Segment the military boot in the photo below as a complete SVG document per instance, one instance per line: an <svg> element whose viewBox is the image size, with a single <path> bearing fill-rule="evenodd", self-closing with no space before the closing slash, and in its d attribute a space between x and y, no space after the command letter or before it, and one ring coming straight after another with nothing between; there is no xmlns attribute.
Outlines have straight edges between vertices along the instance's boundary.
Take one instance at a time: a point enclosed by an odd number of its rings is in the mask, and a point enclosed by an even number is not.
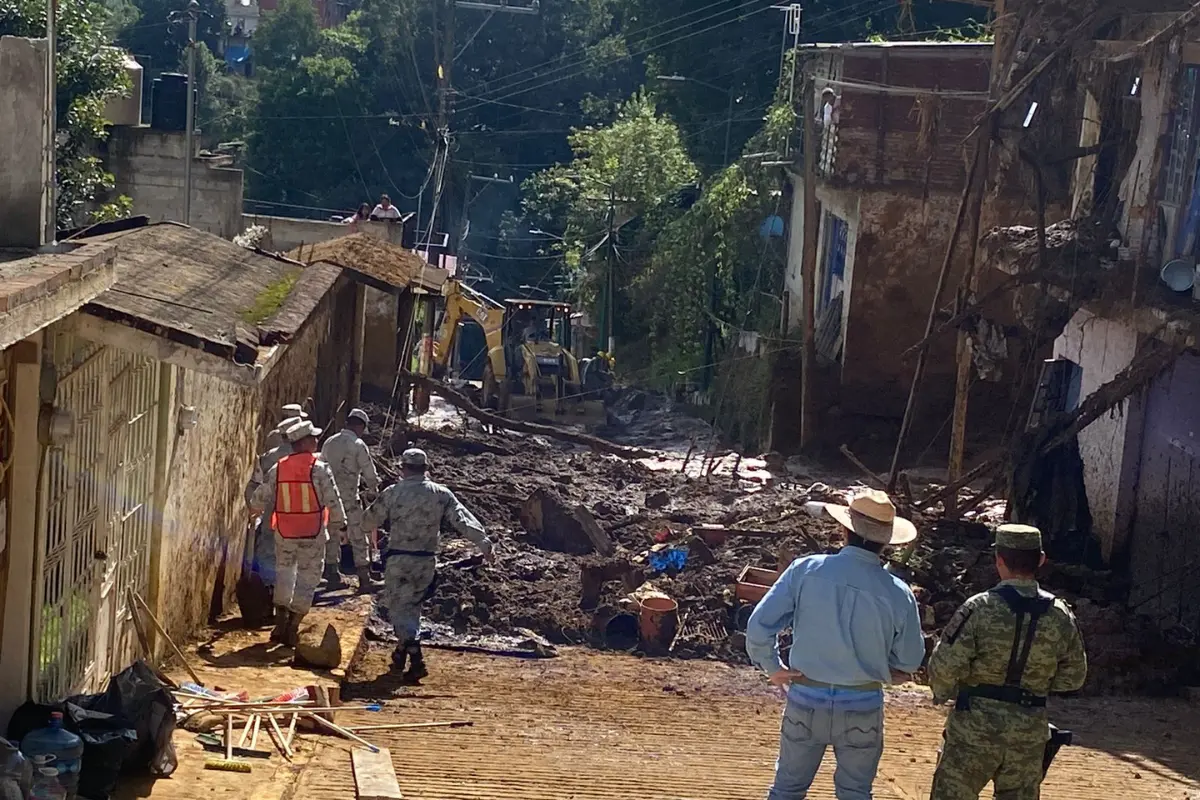
<svg viewBox="0 0 1200 800"><path fill-rule="evenodd" d="M408 644L406 648L410 663L408 670L404 673L403 678L404 682L412 684L416 684L429 675L425 663L419 642L414 641Z"/></svg>
<svg viewBox="0 0 1200 800"><path fill-rule="evenodd" d="M280 606L276 606L274 610L275 625L270 634L269 641L276 643L283 643L290 613L285 607Z"/></svg>
<svg viewBox="0 0 1200 800"><path fill-rule="evenodd" d="M340 590L347 587L338 568L337 564L326 563L324 569L323 576L325 583L324 591L329 592Z"/></svg>
<svg viewBox="0 0 1200 800"><path fill-rule="evenodd" d="M400 644L394 649L391 659L391 673L401 675L405 672L407 658L407 650L404 644Z"/></svg>
<svg viewBox="0 0 1200 800"><path fill-rule="evenodd" d="M359 583L358 593L361 595L376 593L383 588L383 584L377 581L372 577L369 567L358 567L357 572Z"/></svg>
<svg viewBox="0 0 1200 800"><path fill-rule="evenodd" d="M295 649L299 642L299 629L305 614L295 612L291 612L288 617L288 621L283 638L283 644L288 647Z"/></svg>

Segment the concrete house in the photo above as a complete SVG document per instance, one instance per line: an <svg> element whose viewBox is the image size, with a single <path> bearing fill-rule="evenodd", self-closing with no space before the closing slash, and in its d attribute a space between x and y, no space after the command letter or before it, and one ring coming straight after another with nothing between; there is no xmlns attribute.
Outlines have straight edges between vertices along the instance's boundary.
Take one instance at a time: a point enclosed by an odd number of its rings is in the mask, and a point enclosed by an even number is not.
<svg viewBox="0 0 1200 800"><path fill-rule="evenodd" d="M810 45L799 48L802 75L812 80L815 108L815 192L818 209L815 323L818 360L822 368L815 386L818 409L837 406L844 414L898 419L904 410L915 361L906 351L924 337L924 329L969 167L962 145L986 105L991 61L990 43L895 42ZM805 317L802 269L805 223L803 158L797 155L787 174L792 185L783 327L796 340ZM918 419L943 419L954 394L955 338L951 333L932 342ZM1020 189L1001 178L984 212L984 226L1018 213ZM972 399L973 414L982 414L994 397L1009 399L1009 384L1002 387L981 380ZM961 238L943 302L949 307L966 262L966 236ZM797 78L797 108L806 108L802 79ZM1001 369L988 380L1011 381Z"/></svg>
<svg viewBox="0 0 1200 800"><path fill-rule="evenodd" d="M131 596L140 594L171 636L183 638L231 606L248 523L242 492L266 432L277 423L282 404L302 401L320 425L330 424L351 401L352 367L345 345L361 334L355 286L336 265L310 265L240 246L213 234L171 222L152 224L145 217L90 226L47 246L47 164L36 146L48 96L43 82L45 49L41 42L3 37L0 44L0 93L19 114L0 118L0 669L0 722L24 700L54 701L78 692L102 689L108 678L142 654L132 623ZM165 642L151 640L157 657Z"/></svg>

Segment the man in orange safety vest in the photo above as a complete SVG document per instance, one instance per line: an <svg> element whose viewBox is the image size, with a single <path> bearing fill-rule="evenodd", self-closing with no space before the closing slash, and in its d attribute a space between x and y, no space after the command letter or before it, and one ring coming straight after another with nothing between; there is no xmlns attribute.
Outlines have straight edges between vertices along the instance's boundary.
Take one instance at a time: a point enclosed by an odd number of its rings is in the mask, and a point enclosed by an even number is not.
<svg viewBox="0 0 1200 800"><path fill-rule="evenodd" d="M345 513L331 470L317 453L318 439L322 431L306 420L295 424L284 433L293 450L269 470L262 485L255 492L253 508L262 510L272 503L272 525L276 539L276 587L274 597L277 624L271 634L271 641L296 647L301 622L310 609L323 571L326 545L331 527L340 534L346 531Z"/></svg>

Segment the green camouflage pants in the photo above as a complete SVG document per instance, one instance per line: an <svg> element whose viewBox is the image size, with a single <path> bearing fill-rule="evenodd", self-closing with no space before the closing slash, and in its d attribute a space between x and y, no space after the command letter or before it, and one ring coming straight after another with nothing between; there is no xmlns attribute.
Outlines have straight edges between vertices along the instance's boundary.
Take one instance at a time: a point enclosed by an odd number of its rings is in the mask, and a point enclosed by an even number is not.
<svg viewBox="0 0 1200 800"><path fill-rule="evenodd" d="M328 534L323 532L316 537L304 539L288 539L276 534L276 553L277 581L274 596L276 606L284 607L298 614L306 614L311 608L315 592L322 576Z"/></svg>
<svg viewBox="0 0 1200 800"><path fill-rule="evenodd" d="M364 512L359 501L344 501L344 508L347 520L346 542L351 546L355 566L359 568L369 567L371 563L369 535L370 531L364 530L363 520ZM326 563L339 564L341 560L341 537L336 533L331 533L326 549Z"/></svg>
<svg viewBox="0 0 1200 800"><path fill-rule="evenodd" d="M425 595L434 579L437 560L431 556L395 555L387 558L385 569L385 584L383 598L390 622L400 643L405 644L418 638L420 626L421 610Z"/></svg>
<svg viewBox="0 0 1200 800"><path fill-rule="evenodd" d="M945 730L945 738L935 773L930 800L977 800L988 783L994 782L995 800L1039 800L1044 748L1049 733L1045 711L1025 709L1010 704L975 698L969 711L951 711Z"/></svg>

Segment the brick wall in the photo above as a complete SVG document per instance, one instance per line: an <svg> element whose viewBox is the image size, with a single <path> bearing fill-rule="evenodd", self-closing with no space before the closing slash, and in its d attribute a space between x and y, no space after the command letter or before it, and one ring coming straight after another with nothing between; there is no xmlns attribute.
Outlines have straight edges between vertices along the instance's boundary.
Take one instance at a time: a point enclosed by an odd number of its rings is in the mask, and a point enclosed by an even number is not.
<svg viewBox="0 0 1200 800"><path fill-rule="evenodd" d="M961 144L986 106L986 100L932 95L936 92L987 92L991 57L989 47L949 46L926 48L865 48L846 51L816 70L819 91L823 72L843 81L918 88L932 93L924 96L879 92L863 88L832 84L840 99L836 159L831 181L837 185L906 187L919 192L960 191L967 169Z"/></svg>

